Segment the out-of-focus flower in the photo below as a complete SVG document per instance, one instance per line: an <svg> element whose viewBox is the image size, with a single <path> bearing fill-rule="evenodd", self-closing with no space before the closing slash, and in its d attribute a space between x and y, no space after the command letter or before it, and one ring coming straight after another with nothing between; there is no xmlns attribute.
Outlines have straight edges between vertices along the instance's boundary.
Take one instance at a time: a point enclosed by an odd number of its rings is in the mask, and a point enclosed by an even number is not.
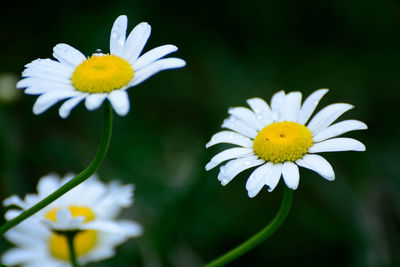
<svg viewBox="0 0 400 267"><path fill-rule="evenodd" d="M2 256L2 263L11 266L17 265L26 266L57 267L71 266L69 255L68 243L63 231L75 231L74 244L78 262L83 265L89 262L98 261L113 256L115 252L115 247L130 238L140 235L142 231L141 225L129 220L118 220L117 217L122 209L130 206L133 201L133 185L121 185L117 182L112 182L106 186L95 177L91 177L85 182L79 185L37 213L10 230L4 236L17 247L9 250ZM20 209L9 209L4 216L9 220L15 217L53 192L73 177L69 175L62 179L56 175L50 174L40 179L37 188L37 194L27 194L23 200L16 196L12 196L4 201L4 206L16 206Z"/></svg>
<svg viewBox="0 0 400 267"><path fill-rule="evenodd" d="M10 73L1 73L0 76L0 102L7 103L9 103L15 101L21 93L19 91L15 90L17 81L18 81L18 77L14 74Z"/></svg>

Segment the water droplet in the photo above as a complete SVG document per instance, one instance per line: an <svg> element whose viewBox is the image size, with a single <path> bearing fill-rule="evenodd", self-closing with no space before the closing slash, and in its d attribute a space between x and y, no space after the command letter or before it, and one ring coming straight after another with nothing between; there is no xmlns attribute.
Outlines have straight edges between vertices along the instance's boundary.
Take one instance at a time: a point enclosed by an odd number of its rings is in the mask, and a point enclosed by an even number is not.
<svg viewBox="0 0 400 267"><path fill-rule="evenodd" d="M111 34L111 38L116 39L117 39L118 35L116 32L112 32Z"/></svg>
<svg viewBox="0 0 400 267"><path fill-rule="evenodd" d="M220 169L220 173L225 173L226 171L226 167L224 166L223 165Z"/></svg>

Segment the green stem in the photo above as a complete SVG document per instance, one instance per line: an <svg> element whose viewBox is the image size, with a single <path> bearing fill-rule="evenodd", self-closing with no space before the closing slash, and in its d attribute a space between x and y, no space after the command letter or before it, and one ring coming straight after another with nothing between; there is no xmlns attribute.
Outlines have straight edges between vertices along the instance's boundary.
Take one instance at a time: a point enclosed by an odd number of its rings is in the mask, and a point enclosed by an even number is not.
<svg viewBox="0 0 400 267"><path fill-rule="evenodd" d="M278 230L286 218L289 212L292 203L293 195L293 191L286 186L285 185L285 189L282 202L279 210L277 214L273 220L263 229L255 235L242 244L209 263L204 267L216 267L223 266L234 260L240 256L244 254L258 245L273 234L274 232Z"/></svg>
<svg viewBox="0 0 400 267"><path fill-rule="evenodd" d="M104 109L104 118L102 134L97 152L94 158L87 168L85 169L75 177L48 196L30 208L26 210L16 217L10 220L3 224L0 228L0 235L2 235L10 229L34 214L42 209L72 189L86 180L98 169L106 155L110 142L111 138L112 128L112 109L111 105L108 101Z"/></svg>
<svg viewBox="0 0 400 267"><path fill-rule="evenodd" d="M77 232L73 231L69 231L71 232L65 232L64 234L67 240L69 250L70 260L72 264L73 267L79 267L79 264L78 264L75 250L74 245L74 238Z"/></svg>

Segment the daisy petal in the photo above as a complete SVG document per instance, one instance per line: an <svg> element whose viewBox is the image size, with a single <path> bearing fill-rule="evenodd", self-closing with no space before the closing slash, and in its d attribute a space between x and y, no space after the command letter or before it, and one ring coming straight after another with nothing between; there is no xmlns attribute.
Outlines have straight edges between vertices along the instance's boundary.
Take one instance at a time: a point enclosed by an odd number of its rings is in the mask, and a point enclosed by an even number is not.
<svg viewBox="0 0 400 267"><path fill-rule="evenodd" d="M297 189L299 182L299 170L297 166L292 162L284 162L282 166L282 175L286 185L291 189L293 190Z"/></svg>
<svg viewBox="0 0 400 267"><path fill-rule="evenodd" d="M122 232L128 237L135 237L140 235L143 233L143 229L141 225L135 222L126 220L118 220L120 221L115 222L119 224L120 228L124 229L123 230Z"/></svg>
<svg viewBox="0 0 400 267"><path fill-rule="evenodd" d="M285 97L285 93L283 90L276 93L272 96L271 103L272 115L272 119L275 121L283 121L284 119L282 115L282 109Z"/></svg>
<svg viewBox="0 0 400 267"><path fill-rule="evenodd" d="M133 67L135 70L139 70L146 66L163 57L169 54L178 50L176 46L168 44L169 45L165 45L157 47L147 52L138 58L136 62L134 63Z"/></svg>
<svg viewBox="0 0 400 267"><path fill-rule="evenodd" d="M121 116L124 116L128 114L130 107L129 98L127 92L123 90L114 90L107 96L117 114Z"/></svg>
<svg viewBox="0 0 400 267"><path fill-rule="evenodd" d="M230 182L236 175L245 170L252 167L260 165L265 162L263 161L265 160L260 159L256 156L250 156L242 158L241 158L229 161L228 163L220 168L220 172L218 175L218 179L221 183L224 186Z"/></svg>
<svg viewBox="0 0 400 267"><path fill-rule="evenodd" d="M58 102L63 99L68 98L79 95L82 93L75 91L70 91L64 90L62 91L58 91L46 93L39 96L36 101L33 107L33 113L36 115L40 114Z"/></svg>
<svg viewBox="0 0 400 267"><path fill-rule="evenodd" d="M116 19L114 23L111 31L110 42L110 53L113 55L121 56L124 48L126 35L127 23L127 16L123 15L121 15Z"/></svg>
<svg viewBox="0 0 400 267"><path fill-rule="evenodd" d="M81 226L81 229L96 230L108 233L114 234L118 234L123 235L123 228L119 227L119 225L113 221L96 220L83 224L85 225Z"/></svg>
<svg viewBox="0 0 400 267"><path fill-rule="evenodd" d="M85 105L88 110L91 111L96 109L99 108L106 98L107 96L108 95L103 93L101 94L90 94L86 97L85 101Z"/></svg>
<svg viewBox="0 0 400 267"><path fill-rule="evenodd" d="M327 106L316 114L307 126L308 129L312 132L313 136L315 136L320 132L325 129L339 117L345 112L355 107L349 104L341 103L337 103L339 104L332 104Z"/></svg>
<svg viewBox="0 0 400 267"><path fill-rule="evenodd" d="M78 65L87 58L78 50L66 44L60 43L62 44L57 44L53 49L53 56L59 61L64 64L70 65L74 67Z"/></svg>
<svg viewBox="0 0 400 267"><path fill-rule="evenodd" d="M217 133L212 136L210 141L206 144L206 148L207 148L216 144L223 143L228 143L238 145L240 146L249 148L253 146L253 141L247 137L244 136L238 133L233 132L229 131L224 131Z"/></svg>
<svg viewBox="0 0 400 267"><path fill-rule="evenodd" d="M57 70L60 72L67 73L71 73L75 70L74 69L72 66L63 64L58 61L47 58L45 59L37 59L25 65L25 68L41 68L45 67L46 69Z"/></svg>
<svg viewBox="0 0 400 267"><path fill-rule="evenodd" d="M41 79L36 78L32 77L28 77L26 78L25 78L17 82L16 87L18 89L23 89L30 86L31 85L37 83L41 81Z"/></svg>
<svg viewBox="0 0 400 267"><path fill-rule="evenodd" d="M366 124L360 121L354 120L346 120L341 122L333 124L323 130L313 138L314 142L319 142L330 138L335 137L347 132L355 130L364 130L368 128Z"/></svg>
<svg viewBox="0 0 400 267"><path fill-rule="evenodd" d="M257 135L258 134L256 130L252 128L241 120L236 118L237 117L230 116L229 118L225 119L221 127L224 128L226 128L237 132L243 135L251 138L254 139Z"/></svg>
<svg viewBox="0 0 400 267"><path fill-rule="evenodd" d="M7 207L8 206L14 205L23 209L27 208L27 207L26 203L17 196L15 195L13 195L8 198L6 198L3 202L3 206Z"/></svg>
<svg viewBox="0 0 400 267"><path fill-rule="evenodd" d="M59 113L60 117L64 119L68 117L70 114L71 110L81 102L86 96L86 94L82 94L82 95L77 96L70 99L64 102L59 109Z"/></svg>
<svg viewBox="0 0 400 267"><path fill-rule="evenodd" d="M126 40L124 49L122 53L122 57L132 64L134 64L134 63L142 51L150 35L151 31L151 27L148 23L144 22L143 22L139 24L138 24L131 32L127 38Z"/></svg>
<svg viewBox="0 0 400 267"><path fill-rule="evenodd" d="M7 264L5 265L13 266L23 264L29 262L33 260L37 257L36 254L37 252L31 249L25 248L15 248L8 250L2 257L2 263Z"/></svg>
<svg viewBox="0 0 400 267"><path fill-rule="evenodd" d="M297 118L297 123L305 125L314 111L318 104L320 100L328 91L328 89L319 89L308 96L301 107L298 119Z"/></svg>
<svg viewBox="0 0 400 267"><path fill-rule="evenodd" d="M255 197L261 190L265 184L266 179L268 175L272 168L273 163L269 162L257 168L252 172L246 183L246 188L248 192L248 196L251 198Z"/></svg>
<svg viewBox="0 0 400 267"><path fill-rule="evenodd" d="M257 118L261 123L264 127L269 124L273 122L272 116L272 112L269 106L268 105L263 99L259 98L252 98L247 100L247 102L256 115Z"/></svg>
<svg viewBox="0 0 400 267"><path fill-rule="evenodd" d="M233 148L222 151L221 153L220 153L214 156L210 161L205 167L207 171L215 167L221 163L227 160L240 157L251 155L253 154L253 149L251 148Z"/></svg>
<svg viewBox="0 0 400 267"><path fill-rule="evenodd" d="M311 170L316 172L324 178L330 181L332 181L335 179L335 175L332 167L328 161L321 156L313 154L305 154L302 159L297 159L296 164L300 166Z"/></svg>
<svg viewBox="0 0 400 267"><path fill-rule="evenodd" d="M156 61L136 72L134 77L132 81L128 86L134 86L144 81L153 75L161 71L169 69L172 69L184 67L187 63L183 60L178 58L167 58L165 59L161 59Z"/></svg>
<svg viewBox="0 0 400 267"><path fill-rule="evenodd" d="M329 139L315 144L311 146L308 150L309 153L330 152L345 151L365 151L365 146L359 141L352 138L332 138L334 139Z"/></svg>
<svg viewBox="0 0 400 267"><path fill-rule="evenodd" d="M41 78L41 81L49 81L58 82L62 84L68 84L72 86L70 79L70 74L66 73L61 74L52 72L46 72L35 69L28 69L30 68L26 69L22 72L22 77L26 77Z"/></svg>
<svg viewBox="0 0 400 267"><path fill-rule="evenodd" d="M11 209L7 210L4 216L6 220L11 220L20 215L23 212L20 210Z"/></svg>
<svg viewBox="0 0 400 267"><path fill-rule="evenodd" d="M259 131L264 128L262 124L259 122L254 113L250 110L246 108L242 107L237 107L233 108L228 109L228 113L240 119L244 122L251 126L253 128Z"/></svg>
<svg viewBox="0 0 400 267"><path fill-rule="evenodd" d="M283 110L283 116L284 120L289 121L296 121L299 115L300 108L302 95L300 92L291 92L285 96Z"/></svg>
<svg viewBox="0 0 400 267"><path fill-rule="evenodd" d="M67 225L72 218L72 215L69 209L67 208L62 208L56 212L56 220L57 224L61 225L62 226Z"/></svg>
<svg viewBox="0 0 400 267"><path fill-rule="evenodd" d="M38 183L37 188L38 194L45 197L46 196L53 192L60 187L60 178L58 175L54 174L50 174L41 178Z"/></svg>
<svg viewBox="0 0 400 267"><path fill-rule="evenodd" d="M271 192L272 192L277 185L280 179L282 172L282 164L280 163L278 164L273 164L271 168L271 171L267 177L265 184L269 187L268 191Z"/></svg>

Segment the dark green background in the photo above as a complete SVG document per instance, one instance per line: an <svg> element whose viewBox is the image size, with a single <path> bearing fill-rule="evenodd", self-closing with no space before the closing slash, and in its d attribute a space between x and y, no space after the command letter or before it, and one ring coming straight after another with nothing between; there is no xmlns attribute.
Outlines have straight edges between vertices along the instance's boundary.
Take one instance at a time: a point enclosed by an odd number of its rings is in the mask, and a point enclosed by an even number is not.
<svg viewBox="0 0 400 267"><path fill-rule="evenodd" d="M173 55L187 60L187 68L164 72L129 90L131 110L127 117L115 117L113 137L108 155L98 172L102 180L107 181L116 178L137 185L135 203L122 216L134 219L144 225L145 233L142 237L130 240L118 248L118 256L90 266L199 266L242 242L269 222L279 207L283 186L282 181L271 194L265 190L252 200L247 197L245 182L251 171L245 171L224 188L217 181L217 169L207 172L203 168L212 155L227 147L222 145L206 150L204 145L220 127L229 106L245 106L247 98L258 96L268 100L278 90L301 90L305 96L319 88L331 88L319 107L335 102L353 103L356 107L341 118L353 118L366 122L370 130L346 134L363 142L367 148L366 152L323 153L336 171L336 181L328 182L315 173L302 168L300 186L295 192L293 207L285 224L274 236L229 266L400 266L399 93L400 27L400 2L391 0L371 1L296 1L292 0L274 1L117 1L98 1L62 2L44 1L20 2L1 10L0 21L0 72L20 75L24 65L34 59L51 57L53 46L64 41L89 55L99 48L107 52L111 27L117 15L128 14L130 31L138 22L147 21L152 25L152 34L144 51L166 43L176 44L180 50ZM15 101L0 102L0 200L15 193L21 196L34 191L38 178L50 172L78 172L86 166L95 153L102 123L102 109L89 113L81 103L66 121L59 118L55 106L40 116L33 115L31 110L36 97L21 94ZM0 245L1 252L11 246L2 239Z"/></svg>

